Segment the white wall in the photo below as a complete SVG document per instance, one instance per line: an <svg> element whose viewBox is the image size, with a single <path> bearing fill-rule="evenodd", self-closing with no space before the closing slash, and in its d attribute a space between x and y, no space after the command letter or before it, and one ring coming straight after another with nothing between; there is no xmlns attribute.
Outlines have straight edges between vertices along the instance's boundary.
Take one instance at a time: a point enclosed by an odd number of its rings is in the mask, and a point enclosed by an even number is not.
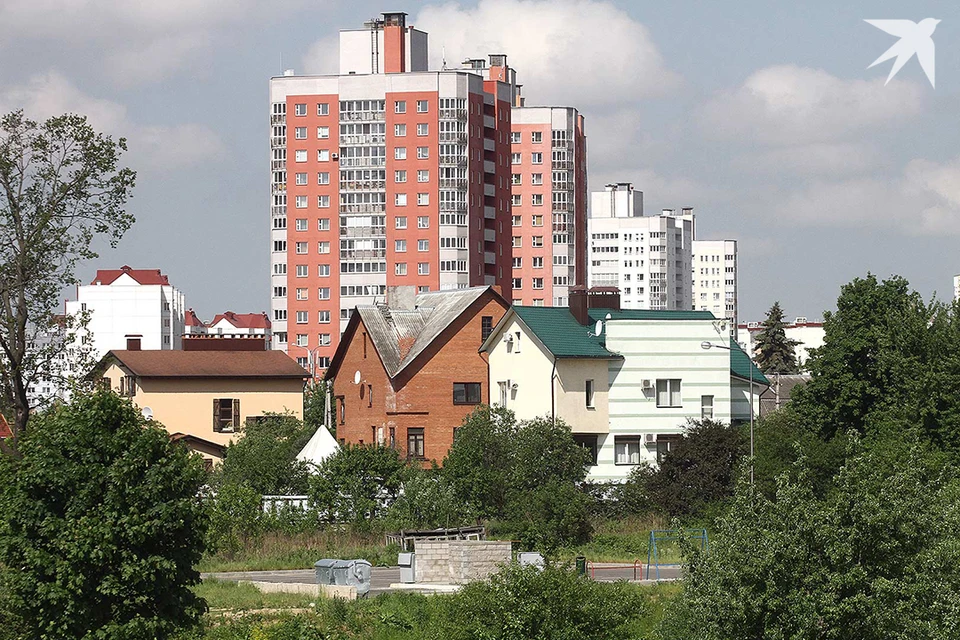
<svg viewBox="0 0 960 640"><path fill-rule="evenodd" d="M532 338L514 315L499 334L501 338L493 346L489 353L489 384L491 404L501 404L500 383L517 383L517 389L508 393L506 407L514 412L518 420L527 420L551 414L551 376L553 372L553 357L538 341ZM511 335L514 343L510 344L503 341L502 336Z"/></svg>

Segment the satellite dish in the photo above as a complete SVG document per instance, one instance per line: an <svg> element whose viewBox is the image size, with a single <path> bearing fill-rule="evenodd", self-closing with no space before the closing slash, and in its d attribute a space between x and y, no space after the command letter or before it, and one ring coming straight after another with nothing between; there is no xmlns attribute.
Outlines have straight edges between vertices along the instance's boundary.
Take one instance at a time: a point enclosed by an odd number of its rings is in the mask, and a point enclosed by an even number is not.
<svg viewBox="0 0 960 640"><path fill-rule="evenodd" d="M356 385L360 384L361 380L361 373L358 369L355 373L353 381L355 385Z"/></svg>
<svg viewBox="0 0 960 640"><path fill-rule="evenodd" d="M603 322L602 320L598 320L595 325L595 327L594 334L598 336L602 333L603 327Z"/></svg>
<svg viewBox="0 0 960 640"><path fill-rule="evenodd" d="M145 419L148 420L152 420L153 418L153 412L151 408L149 407L144 407L142 410L142 414Z"/></svg>

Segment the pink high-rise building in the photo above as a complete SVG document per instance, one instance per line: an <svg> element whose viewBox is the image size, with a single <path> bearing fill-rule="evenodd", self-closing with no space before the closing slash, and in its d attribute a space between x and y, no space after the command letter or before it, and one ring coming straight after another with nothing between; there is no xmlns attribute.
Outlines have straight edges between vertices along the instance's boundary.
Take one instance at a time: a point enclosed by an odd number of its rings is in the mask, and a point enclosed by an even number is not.
<svg viewBox="0 0 960 640"><path fill-rule="evenodd" d="M355 305L383 302L387 286L414 285L421 291L497 285L509 300L513 273L511 257L511 111L517 95L516 75L502 55L490 55L489 62L472 60L462 69L427 71L427 34L407 25L405 13L385 13L360 29L340 31L340 74L320 76L297 76L291 71L270 80L271 122L271 316L275 348L285 350L304 366L318 371L327 367ZM545 179L550 186L551 127L547 124ZM547 212L544 252L550 252L550 208Z"/></svg>

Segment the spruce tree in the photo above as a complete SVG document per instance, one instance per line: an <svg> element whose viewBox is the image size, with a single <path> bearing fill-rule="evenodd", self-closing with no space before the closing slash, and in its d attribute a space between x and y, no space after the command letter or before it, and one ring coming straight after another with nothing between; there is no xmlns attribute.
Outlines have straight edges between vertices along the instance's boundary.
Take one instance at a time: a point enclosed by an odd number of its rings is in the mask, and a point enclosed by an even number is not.
<svg viewBox="0 0 960 640"><path fill-rule="evenodd" d="M783 312L777 300L770 309L763 324L763 328L756 337L754 352L756 365L766 374L795 374L799 372L794 347L800 343L795 340L791 340L786 337Z"/></svg>

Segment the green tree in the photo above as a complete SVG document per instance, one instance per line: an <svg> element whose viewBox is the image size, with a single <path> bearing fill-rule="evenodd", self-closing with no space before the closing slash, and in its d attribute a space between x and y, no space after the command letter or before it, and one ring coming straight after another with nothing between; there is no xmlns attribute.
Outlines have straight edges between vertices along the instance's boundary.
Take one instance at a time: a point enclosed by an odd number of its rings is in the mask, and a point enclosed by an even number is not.
<svg viewBox="0 0 960 640"><path fill-rule="evenodd" d="M170 440L165 430L148 423L131 403L107 390L75 398L72 404L39 414L29 432L21 436L18 460L5 456L0 495L0 567L6 567L7 605L32 638L169 638L177 629L197 623L206 605L189 588L200 580L194 567L203 553L207 521L198 493L206 478L201 460Z"/></svg>
<svg viewBox="0 0 960 640"><path fill-rule="evenodd" d="M475 517L464 502L458 498L449 477L442 472L440 468L435 466L430 469L410 467L403 483L402 492L391 506L386 516L387 526L394 530L416 528L451 528L467 524Z"/></svg>
<svg viewBox="0 0 960 640"><path fill-rule="evenodd" d="M96 258L94 238L105 237L113 247L135 220L124 208L135 182L135 172L120 166L120 157L127 143L95 132L82 115L63 115L38 123L25 117L21 110L0 117L0 399L12 415L13 443L0 441L0 452L15 453L16 439L26 432L31 413L26 390L43 376L61 383L70 370L84 364L85 349L64 350L71 343L82 319L70 318L56 320L62 290L76 283L75 269L79 261ZM59 340L45 341L37 338L55 326L64 330Z"/></svg>
<svg viewBox="0 0 960 640"><path fill-rule="evenodd" d="M319 427L324 426L325 422L327 382L309 382L304 392L303 422L309 428L312 434ZM336 421L332 419L330 427L332 436L336 439Z"/></svg>
<svg viewBox="0 0 960 640"><path fill-rule="evenodd" d="M381 519L398 496L407 472L407 465L394 448L373 445L352 445L348 443L324 460L310 480L310 498L323 519L334 522L350 522L362 529L371 528L375 522Z"/></svg>
<svg viewBox="0 0 960 640"><path fill-rule="evenodd" d="M657 509L672 516L700 515L732 496L737 468L748 451L743 433L737 429L719 422L705 420L701 421L690 421L684 433L672 450L666 453L660 461L658 469L646 476L646 494Z"/></svg>
<svg viewBox="0 0 960 640"><path fill-rule="evenodd" d="M478 517L485 518L500 516L504 513L514 460L514 442L518 427L514 414L505 408L482 405L465 418L461 426L457 429L454 441L443 463L444 474L449 478L456 494Z"/></svg>
<svg viewBox="0 0 960 640"><path fill-rule="evenodd" d="M785 332L784 314L778 301L771 307L763 324L763 329L756 335L755 360L758 367L766 374L795 374L799 372L795 351L795 347L800 344L799 341L788 339Z"/></svg>
<svg viewBox="0 0 960 640"><path fill-rule="evenodd" d="M234 484L245 484L260 495L303 495L308 489L309 470L306 463L298 461L296 457L313 435L313 429L291 415L273 413L256 422L247 423L243 437L228 445L222 465L216 475L215 485Z"/></svg>
<svg viewBox="0 0 960 640"><path fill-rule="evenodd" d="M708 552L691 552L683 589L666 617L662 637L728 640L763 638L852 638L873 639L956 638L960 630L960 491L952 468L915 441L887 441L878 446L853 442L849 456L837 476L832 490L824 499L815 496L801 469L794 477L782 476L774 500L752 492L747 484L740 485L730 512L718 520Z"/></svg>

